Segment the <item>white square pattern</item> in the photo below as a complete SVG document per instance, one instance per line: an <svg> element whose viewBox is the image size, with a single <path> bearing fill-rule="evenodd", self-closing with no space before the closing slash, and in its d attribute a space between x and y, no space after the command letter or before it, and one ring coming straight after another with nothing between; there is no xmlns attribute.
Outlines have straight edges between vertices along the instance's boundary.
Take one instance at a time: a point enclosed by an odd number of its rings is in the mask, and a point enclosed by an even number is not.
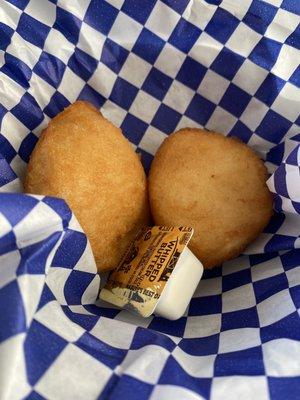
<svg viewBox="0 0 300 400"><path fill-rule="evenodd" d="M105 43L106 37L102 33L96 30L84 22L82 23L79 35L79 39L77 47L84 51L97 60L101 60L100 59L102 52L104 41Z"/></svg>
<svg viewBox="0 0 300 400"><path fill-rule="evenodd" d="M232 82L250 94L254 95L265 79L269 72L254 63L248 59L246 59L240 68L237 72Z"/></svg>
<svg viewBox="0 0 300 400"><path fill-rule="evenodd" d="M175 80L174 80L171 85L163 101L164 103L182 114L185 112L193 97L195 93L195 92L186 86Z"/></svg>
<svg viewBox="0 0 300 400"><path fill-rule="evenodd" d="M199 356L193 356L183 351L180 347L176 347L172 354L172 355L185 371L185 372L194 377L199 378L208 378L213 377L214 371L214 364L216 355Z"/></svg>
<svg viewBox="0 0 300 400"><path fill-rule="evenodd" d="M161 1L157 1L145 25L149 30L153 32L164 40L167 41L172 33L180 18L180 15ZM164 24L160 23L164 20Z"/></svg>
<svg viewBox="0 0 300 400"><path fill-rule="evenodd" d="M251 347L255 347L261 345L260 334L260 328L242 328L240 329L236 329L224 331L220 332L219 353L225 353L243 350Z"/></svg>
<svg viewBox="0 0 300 400"><path fill-rule="evenodd" d="M133 53L129 53L128 57L121 70L119 76L131 83L137 87L141 87L143 83L148 75L152 67L151 65ZM131 72L134 71L134 74Z"/></svg>
<svg viewBox="0 0 300 400"><path fill-rule="evenodd" d="M119 12L115 21L109 33L109 38L111 39L129 51L131 50L142 30L143 26L122 12Z"/></svg>
<svg viewBox="0 0 300 400"><path fill-rule="evenodd" d="M167 137L168 136L155 128L151 126L149 126L149 127L143 136L143 137L140 143L139 142L139 147L144 150L153 155L154 155L159 147L162 143Z"/></svg>
<svg viewBox="0 0 300 400"><path fill-rule="evenodd" d="M161 346L151 345L143 347L137 350L129 350L126 356L121 364L117 367L115 372L118 374L124 374L129 375L136 378L152 384L156 384L158 380L162 370L169 356L169 352Z"/></svg>
<svg viewBox="0 0 300 400"><path fill-rule="evenodd" d="M239 54L244 57L248 57L254 48L258 43L262 37L262 36L242 22L236 27L236 29L227 42L226 45L229 49Z"/></svg>
<svg viewBox="0 0 300 400"><path fill-rule="evenodd" d="M84 398L89 399L93 399L97 398L111 376L112 372L109 368L73 344L69 344L61 353L35 386L35 390L44 397L59 400L71 399L78 400Z"/></svg>
<svg viewBox="0 0 300 400"><path fill-rule="evenodd" d="M153 118L161 103L157 99L143 91L144 90L140 90L134 100L129 110L129 112L141 119L150 124Z"/></svg>
<svg viewBox="0 0 300 400"><path fill-rule="evenodd" d="M267 375L275 377L293 377L300 376L300 344L298 341L285 338L281 338L264 343L262 347L265 366Z"/></svg>
<svg viewBox="0 0 300 400"><path fill-rule="evenodd" d="M267 326L276 322L292 313L296 310L295 306L290 296L289 290L286 289L271 296L257 305L257 309L259 321L261 327Z"/></svg>
<svg viewBox="0 0 300 400"><path fill-rule="evenodd" d="M256 305L256 302L252 284L247 284L242 286L241 286L231 290L224 292L222 296L222 312L228 312L240 310L247 308L250 308Z"/></svg>
<svg viewBox="0 0 300 400"><path fill-rule="evenodd" d="M267 378L262 376L233 376L229 377L217 377L213 379L211 391L211 400L222 400L226 399L235 400L254 400L252 399L268 400L270 399L269 395L269 391L267 382Z"/></svg>
<svg viewBox="0 0 300 400"><path fill-rule="evenodd" d="M272 22L265 33L265 36L279 42L284 43L285 41L297 27L299 23L299 18L297 15L280 8L277 12Z"/></svg>
<svg viewBox="0 0 300 400"><path fill-rule="evenodd" d="M194 316L189 316L186 323L184 334L184 338L196 338L205 337L216 334L220 332L221 324L221 314L210 314L212 315Z"/></svg>

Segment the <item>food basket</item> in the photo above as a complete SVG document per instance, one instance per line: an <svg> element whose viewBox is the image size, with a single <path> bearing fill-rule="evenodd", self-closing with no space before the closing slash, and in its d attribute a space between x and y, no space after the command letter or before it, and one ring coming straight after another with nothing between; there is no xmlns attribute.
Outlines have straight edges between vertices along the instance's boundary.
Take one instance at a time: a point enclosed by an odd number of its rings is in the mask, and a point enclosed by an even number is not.
<svg viewBox="0 0 300 400"><path fill-rule="evenodd" d="M0 361L0 400L31 399L172 400L221 399L295 400L300 398L300 145L300 2L296 0L143 0L0 0ZM77 99L86 100L94 104L108 119L121 128L138 152L147 171L158 147L169 134L183 127L201 127L237 137L256 151L264 161L270 173L268 185L274 196L275 215L260 237L238 258L205 273L184 316L175 322L153 316L143 319L102 303L98 298L100 280L87 238L69 207L63 200L44 196L25 195L22 191L22 182L30 155L42 130L55 115Z"/></svg>

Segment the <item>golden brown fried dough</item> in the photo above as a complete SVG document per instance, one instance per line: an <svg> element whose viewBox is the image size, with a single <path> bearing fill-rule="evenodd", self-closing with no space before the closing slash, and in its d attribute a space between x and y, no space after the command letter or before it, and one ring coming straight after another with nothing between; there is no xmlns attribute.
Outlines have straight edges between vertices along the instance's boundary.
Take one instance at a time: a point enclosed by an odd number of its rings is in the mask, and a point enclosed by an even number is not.
<svg viewBox="0 0 300 400"><path fill-rule="evenodd" d="M198 129L183 129L167 137L156 154L150 170L149 185L150 204L155 223L159 225L174 226L192 226L196 230L189 246L206 268L211 268L237 256L252 242L268 223L272 214L272 197L266 185L267 171L263 163L251 149L237 139L224 137L223 135Z"/></svg>
<svg viewBox="0 0 300 400"><path fill-rule="evenodd" d="M146 181L145 173L138 156L120 130L102 116L98 110L88 103L81 101L77 101L55 117L43 132L31 156L25 181L25 191L29 193L40 194L60 197L66 200L74 212L90 241L99 271L109 270L116 267L129 242L133 239L140 227L148 224L148 207Z"/></svg>

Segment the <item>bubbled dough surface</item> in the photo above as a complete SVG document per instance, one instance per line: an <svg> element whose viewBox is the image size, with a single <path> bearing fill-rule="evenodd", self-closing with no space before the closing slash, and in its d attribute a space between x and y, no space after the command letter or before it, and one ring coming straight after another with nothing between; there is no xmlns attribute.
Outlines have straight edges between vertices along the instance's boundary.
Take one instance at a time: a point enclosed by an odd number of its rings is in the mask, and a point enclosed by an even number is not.
<svg viewBox="0 0 300 400"><path fill-rule="evenodd" d="M159 149L152 164L149 181L150 204L155 223L163 225L182 225L194 227L195 232L190 244L190 248L203 263L207 269L237 256L245 249L246 245L253 241L267 224L272 214L272 197L265 183L268 175L264 164L250 148L238 140L231 138L227 138L220 134L194 129L184 129L169 136L163 143Z"/></svg>
<svg viewBox="0 0 300 400"><path fill-rule="evenodd" d="M31 156L25 183L25 192L54 196L65 199L75 214L90 241L97 265L99 270L107 270L115 267L126 248L140 227L148 223L148 213L146 179L144 171L138 156L120 130L107 120L91 105L82 101L77 101L55 117L43 132Z"/></svg>

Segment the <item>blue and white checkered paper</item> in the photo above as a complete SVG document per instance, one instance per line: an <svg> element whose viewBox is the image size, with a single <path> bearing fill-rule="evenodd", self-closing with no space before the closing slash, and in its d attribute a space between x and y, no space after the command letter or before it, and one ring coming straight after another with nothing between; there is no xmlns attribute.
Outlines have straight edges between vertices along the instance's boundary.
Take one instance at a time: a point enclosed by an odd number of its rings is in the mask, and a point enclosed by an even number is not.
<svg viewBox="0 0 300 400"><path fill-rule="evenodd" d="M127 0L0 0L0 343L0 400L29 399L98 399L163 400L230 399L291 400L300 398L300 172L300 0L194 0L145 0L141 1ZM140 153L147 170L156 150L166 136L179 128L190 126L202 127L238 137L258 152L272 173L268 184L274 194L276 214L262 235L247 250L245 255L205 274L184 317L172 322L156 317L141 319L96 301L99 289L99 279L87 239L66 203L55 198L22 194L22 181L30 154L49 119L78 98L92 102L115 124L119 126Z"/></svg>

